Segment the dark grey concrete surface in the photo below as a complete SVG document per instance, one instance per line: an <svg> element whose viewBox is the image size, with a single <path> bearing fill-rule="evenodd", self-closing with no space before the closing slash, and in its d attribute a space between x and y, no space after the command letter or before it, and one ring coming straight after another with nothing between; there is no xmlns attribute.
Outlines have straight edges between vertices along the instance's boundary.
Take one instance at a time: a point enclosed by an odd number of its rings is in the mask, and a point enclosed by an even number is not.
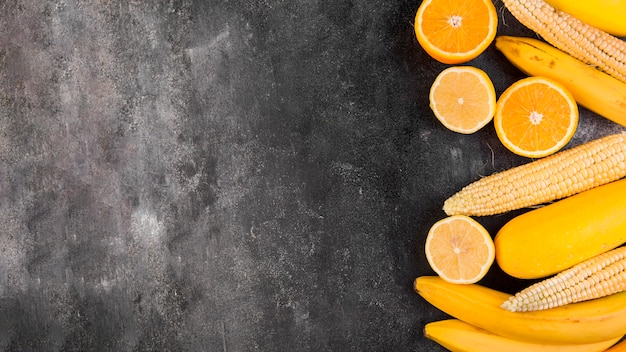
<svg viewBox="0 0 626 352"><path fill-rule="evenodd" d="M432 61L416 43L412 25L419 1L311 0L166 0L1 0L0 12L0 351L444 351L421 335L424 323L446 316L423 301L411 288L414 277L432 274L421 250L428 228L445 214L440 210L443 200L476 177L528 161L511 155L499 143L491 125L469 137L443 129L429 111L427 93L433 78L446 66ZM499 93L521 76L493 47L471 63L488 71ZM581 108L581 124L572 144L618 130L616 126ZM501 33L530 35L498 3ZM493 287L507 290L518 284L495 269L483 281ZM480 219L491 230L496 230L507 216Z"/></svg>

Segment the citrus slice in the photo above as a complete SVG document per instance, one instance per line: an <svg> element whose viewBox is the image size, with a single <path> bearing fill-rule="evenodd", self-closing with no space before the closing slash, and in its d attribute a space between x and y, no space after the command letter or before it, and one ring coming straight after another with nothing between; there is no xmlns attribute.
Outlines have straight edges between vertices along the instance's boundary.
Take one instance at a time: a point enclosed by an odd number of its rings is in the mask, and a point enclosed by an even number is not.
<svg viewBox="0 0 626 352"><path fill-rule="evenodd" d="M498 22L496 10L491 0L426 0L418 8L414 24L415 31L418 42L429 55L440 62L448 64L456 64L466 62L480 55L490 44L495 38Z"/></svg>
<svg viewBox="0 0 626 352"><path fill-rule="evenodd" d="M578 125L579 112L576 101L570 92L562 85L550 79L542 77L529 77L517 81L504 91L497 102L494 124L497 135L503 145L514 153L523 156L533 158L540 158L555 153L566 145L574 135Z"/></svg>
<svg viewBox="0 0 626 352"><path fill-rule="evenodd" d="M476 283L485 276L494 261L495 251L493 240L485 228L475 220L465 215L456 215L442 219L431 227L427 236L425 248L426 257L432 269L443 279L452 283L467 284Z"/></svg>
<svg viewBox="0 0 626 352"><path fill-rule="evenodd" d="M469 134L477 131L491 121L495 113L496 101L496 93L491 80L485 72L475 67L469 66L455 66L443 70L437 77L431 87L429 96L430 106L438 120L447 128L458 133Z"/></svg>

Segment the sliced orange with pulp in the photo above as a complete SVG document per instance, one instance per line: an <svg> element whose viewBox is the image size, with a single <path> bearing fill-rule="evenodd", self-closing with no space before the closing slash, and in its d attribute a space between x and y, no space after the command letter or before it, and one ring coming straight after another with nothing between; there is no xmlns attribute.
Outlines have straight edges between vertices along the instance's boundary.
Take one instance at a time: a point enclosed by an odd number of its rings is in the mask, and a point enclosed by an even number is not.
<svg viewBox="0 0 626 352"><path fill-rule="evenodd" d="M432 269L443 279L451 283L466 284L476 283L486 275L495 258L495 248L491 236L483 226L475 220L465 215L454 215L438 221L431 228L427 236L425 248L426 257Z"/></svg>
<svg viewBox="0 0 626 352"><path fill-rule="evenodd" d="M469 66L455 66L443 70L437 77L431 87L429 98L430 106L438 120L447 128L458 133L469 134L477 131L491 121L494 115L496 104L496 93L491 80L485 72L475 67Z"/></svg>
<svg viewBox="0 0 626 352"><path fill-rule="evenodd" d="M529 77L517 81L504 91L498 100L494 120L494 124L497 135L503 145L514 153L523 156L533 158L540 158L554 153L560 150L571 140L578 126L579 113L577 104L571 93L562 85L550 79L542 77Z"/></svg>
<svg viewBox="0 0 626 352"><path fill-rule="evenodd" d="M494 39L496 34L498 21L495 7L491 0L424 0L417 10L414 27L418 42L429 55L442 63L453 64L463 63L475 58L485 51Z"/></svg>

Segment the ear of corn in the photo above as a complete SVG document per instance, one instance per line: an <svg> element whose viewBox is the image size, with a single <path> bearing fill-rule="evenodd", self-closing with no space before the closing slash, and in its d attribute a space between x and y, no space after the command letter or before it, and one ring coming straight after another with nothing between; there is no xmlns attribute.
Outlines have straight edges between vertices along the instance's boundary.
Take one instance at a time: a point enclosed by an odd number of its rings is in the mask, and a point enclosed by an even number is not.
<svg viewBox="0 0 626 352"><path fill-rule="evenodd" d="M488 176L470 184L444 202L443 209L447 215L457 215L482 216L498 214L513 210L536 205L559 199L614 181L626 176L626 133L617 133L577 146L511 169Z"/></svg>
<svg viewBox="0 0 626 352"><path fill-rule="evenodd" d="M520 311L531 311L542 310L602 297L624 291L626 287L626 247L621 247L596 256L562 272L553 277L534 284L514 295L502 304L502 308L513 312Z"/></svg>
<svg viewBox="0 0 626 352"><path fill-rule="evenodd" d="M542 0L503 0L504 5L521 23L538 34L549 43L582 61L593 66L626 83L626 43L620 39L589 25L574 17L562 11L557 10Z"/></svg>

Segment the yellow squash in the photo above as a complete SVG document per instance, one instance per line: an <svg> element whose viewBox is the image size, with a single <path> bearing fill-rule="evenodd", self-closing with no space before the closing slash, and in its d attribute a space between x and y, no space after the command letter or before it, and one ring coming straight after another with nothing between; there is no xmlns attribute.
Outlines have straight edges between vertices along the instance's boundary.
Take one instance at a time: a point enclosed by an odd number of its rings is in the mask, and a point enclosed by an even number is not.
<svg viewBox="0 0 626 352"><path fill-rule="evenodd" d="M557 273L595 256L617 247L626 242L626 178L581 193L520 215L507 222L495 236L496 260L502 270L513 277L525 279L533 279L545 277Z"/></svg>
<svg viewBox="0 0 626 352"><path fill-rule="evenodd" d="M626 0L547 0L545 1L558 10L568 13L582 21L616 36L626 36Z"/></svg>

